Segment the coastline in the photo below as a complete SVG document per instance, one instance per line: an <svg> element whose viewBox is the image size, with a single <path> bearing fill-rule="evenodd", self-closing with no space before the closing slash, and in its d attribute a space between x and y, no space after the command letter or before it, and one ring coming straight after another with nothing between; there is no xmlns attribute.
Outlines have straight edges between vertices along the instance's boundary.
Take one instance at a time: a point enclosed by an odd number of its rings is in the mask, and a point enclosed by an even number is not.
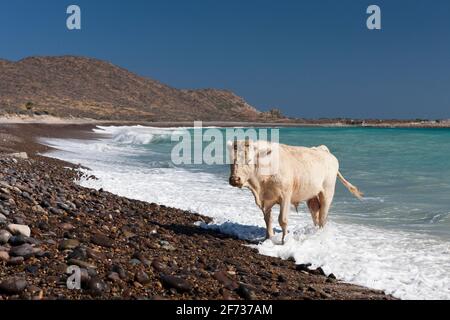
<svg viewBox="0 0 450 320"><path fill-rule="evenodd" d="M338 119L285 119L283 120L262 122L240 121L202 121L203 127L295 127L317 127L362 128L450 128L450 120L419 120L415 121L407 120L384 120L378 119L360 120ZM50 116L36 116L0 115L0 125L13 124L30 124L53 125L84 125L86 126L107 125L127 126L138 125L154 127L192 127L195 121L129 121L107 120L99 120L88 118L62 118Z"/></svg>
<svg viewBox="0 0 450 320"><path fill-rule="evenodd" d="M7 260L0 262L4 267L0 273L0 284L11 278L28 284L22 291L11 294L0 293L0 298L51 299L109 299L113 298L132 299L146 298L155 299L393 299L381 292L337 281L333 276L326 277L320 269L310 271L306 266L296 265L292 261L263 256L247 246L247 242L213 231L193 226L196 221L211 221L207 217L173 208L126 199L101 190L97 191L81 187L74 182L79 176L79 171L68 168L76 165L37 155L50 149L35 140L40 137L75 138L80 139L93 138L93 123L61 124L10 124L0 124L0 157L2 164L1 180L11 187L2 187L1 195L10 202L10 206L2 206L7 222L23 222L31 227L31 239L18 239L37 252L21 258L10 243L2 245L3 252L12 252ZM65 285L66 276L64 269L74 262L86 270L81 291L68 290ZM30 159L15 159L4 154L24 151L28 153ZM15 262L11 264L11 258L17 258Z"/></svg>

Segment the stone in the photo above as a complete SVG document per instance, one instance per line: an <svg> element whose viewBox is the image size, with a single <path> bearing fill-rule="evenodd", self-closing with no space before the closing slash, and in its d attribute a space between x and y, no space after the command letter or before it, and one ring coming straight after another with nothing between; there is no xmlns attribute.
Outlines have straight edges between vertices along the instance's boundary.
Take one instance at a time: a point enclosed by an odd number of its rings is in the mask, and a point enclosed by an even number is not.
<svg viewBox="0 0 450 320"><path fill-rule="evenodd" d="M74 265L78 266L82 268L91 269L95 269L97 268L94 264L84 261L76 259L71 259L68 261L68 265Z"/></svg>
<svg viewBox="0 0 450 320"><path fill-rule="evenodd" d="M135 275L135 280L141 284L144 285L148 284L151 281L149 276L146 272L142 271L137 271Z"/></svg>
<svg viewBox="0 0 450 320"><path fill-rule="evenodd" d="M10 237L9 241L8 241L10 245L14 246L18 246L27 243L27 240L28 238L22 235L16 235L18 236L14 236Z"/></svg>
<svg viewBox="0 0 450 320"><path fill-rule="evenodd" d="M27 225L15 224L9 224L7 227L7 228L11 233L15 235L20 235L18 234L28 237L32 236L31 235L31 230Z"/></svg>
<svg viewBox="0 0 450 320"><path fill-rule="evenodd" d="M0 245L2 245L8 243L9 240L12 236L12 234L6 230L0 230Z"/></svg>
<svg viewBox="0 0 450 320"><path fill-rule="evenodd" d="M175 289L179 292L188 292L192 291L193 287L191 283L188 281L179 277L175 276L162 274L160 277L162 284L168 289Z"/></svg>
<svg viewBox="0 0 450 320"><path fill-rule="evenodd" d="M222 271L217 271L219 272L215 272L213 276L216 280L223 284L224 287L229 290L234 290L238 288L239 286L237 283L229 278L226 273Z"/></svg>
<svg viewBox="0 0 450 320"><path fill-rule="evenodd" d="M79 247L80 243L78 240L74 239L68 239L61 241L58 247L58 249L62 251L67 250L71 250L76 248Z"/></svg>
<svg viewBox="0 0 450 320"><path fill-rule="evenodd" d="M19 246L13 247L11 248L10 253L11 256L20 257L24 257L22 258L27 259L33 256L34 256L35 252L36 252L34 247L29 244L24 244Z"/></svg>
<svg viewBox="0 0 450 320"><path fill-rule="evenodd" d="M4 251L0 251L0 261L7 262L9 259L10 258L8 252Z"/></svg>
<svg viewBox="0 0 450 320"><path fill-rule="evenodd" d="M21 256L19 257L9 257L11 258L7 261L7 265L14 266L20 265L23 264L24 260L25 260L23 256L22 258Z"/></svg>
<svg viewBox="0 0 450 320"><path fill-rule="evenodd" d="M162 262L157 259L154 259L151 264L151 265L155 270L160 272L164 271L165 267L165 266Z"/></svg>
<svg viewBox="0 0 450 320"><path fill-rule="evenodd" d="M309 263L305 264L300 264L296 265L296 270L298 271L302 271L309 272L310 270L311 264Z"/></svg>
<svg viewBox="0 0 450 320"><path fill-rule="evenodd" d="M102 234L98 233L91 236L91 242L99 246L110 248L113 246L113 240Z"/></svg>
<svg viewBox="0 0 450 320"><path fill-rule="evenodd" d="M19 152L17 153L12 153L8 154L8 156L13 158L20 159L28 159L28 156L26 152Z"/></svg>
<svg viewBox="0 0 450 320"><path fill-rule="evenodd" d="M238 290L237 288L237 292L243 299L250 300L255 300L257 299L256 295L253 290L246 285L244 284L240 284Z"/></svg>
<svg viewBox="0 0 450 320"><path fill-rule="evenodd" d="M27 286L27 283L25 279L13 277L0 282L0 292L2 292L6 294L13 295L19 294L24 291Z"/></svg>
<svg viewBox="0 0 450 320"><path fill-rule="evenodd" d="M107 287L105 283L105 282L100 279L96 278L91 278L93 279L90 279L87 286L88 286L88 289L91 295L96 296L100 296L106 291Z"/></svg>

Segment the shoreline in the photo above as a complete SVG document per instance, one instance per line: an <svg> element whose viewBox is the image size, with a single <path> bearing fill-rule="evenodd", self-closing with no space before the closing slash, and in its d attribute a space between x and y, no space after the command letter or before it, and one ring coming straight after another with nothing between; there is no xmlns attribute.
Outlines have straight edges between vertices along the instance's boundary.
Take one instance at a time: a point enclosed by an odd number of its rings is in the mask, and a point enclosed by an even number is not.
<svg viewBox="0 0 450 320"><path fill-rule="evenodd" d="M81 187L73 181L80 177L75 165L36 154L51 150L35 140L40 137L75 138L79 139L96 138L91 131L95 123L79 124L0 124L0 159L2 163L0 174L2 200L0 209L5 213L6 223L0 225L0 231L10 222L21 222L31 227L31 236L0 245L0 252L7 252L8 259L0 260L0 299L20 298L25 299L114 299L351 299L394 299L380 291L349 284L337 280L331 275L326 277L321 269L310 270L304 265L297 265L292 261L260 255L257 251L246 246L248 242L214 231L202 229L193 225L196 221L210 222L210 218L197 214L155 204L132 200L117 196L108 192ZM65 285L66 276L64 269L71 264L78 264L84 271L83 290L78 291L68 290ZM28 284L20 292L4 293L4 282L9 280ZM14 159L1 153L28 152L29 159ZM16 246L31 250L28 255L20 256Z"/></svg>
<svg viewBox="0 0 450 320"><path fill-rule="evenodd" d="M324 119L304 119L292 120L288 119L279 121L265 122L257 122L245 121L241 122L233 121L202 121L203 127L305 127L322 127L345 128L440 128L450 128L450 120L441 120L437 121L425 120L418 121L400 120L346 120ZM63 118L48 116L0 116L0 125L15 124L65 125L74 125L87 126L106 125L127 126L138 125L154 127L192 127L195 121L157 121L153 122L145 121L129 121L107 120L99 120L87 118Z"/></svg>

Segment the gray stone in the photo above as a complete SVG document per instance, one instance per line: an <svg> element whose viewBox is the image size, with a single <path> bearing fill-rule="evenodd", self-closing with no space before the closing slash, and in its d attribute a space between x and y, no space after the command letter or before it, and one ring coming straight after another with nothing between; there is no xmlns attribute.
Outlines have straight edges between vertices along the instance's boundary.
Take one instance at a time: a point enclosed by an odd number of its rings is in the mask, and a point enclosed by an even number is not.
<svg viewBox="0 0 450 320"><path fill-rule="evenodd" d="M27 283L25 279L12 277L1 282L0 283L0 292L4 292L3 293L12 295L19 294L23 291L24 291L27 286Z"/></svg>
<svg viewBox="0 0 450 320"><path fill-rule="evenodd" d="M7 228L12 234L16 235L20 234L27 237L30 237L31 233L31 229L26 225L16 224L9 224L7 227Z"/></svg>

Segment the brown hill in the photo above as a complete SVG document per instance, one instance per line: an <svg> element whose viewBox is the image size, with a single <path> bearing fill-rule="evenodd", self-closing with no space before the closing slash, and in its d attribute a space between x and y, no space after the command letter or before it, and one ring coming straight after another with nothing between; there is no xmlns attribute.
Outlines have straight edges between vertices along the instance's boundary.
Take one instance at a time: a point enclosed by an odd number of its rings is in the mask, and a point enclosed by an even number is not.
<svg viewBox="0 0 450 320"><path fill-rule="evenodd" d="M216 121L259 121L272 118L269 114L260 112L230 91L213 89L193 90L181 90L168 86L157 81L139 76L124 69L107 62L83 57L64 56L62 57L31 57L15 62L0 60L0 114L12 113L50 114L61 117L86 117L95 119L114 120L167 121L189 121L193 120Z"/></svg>

